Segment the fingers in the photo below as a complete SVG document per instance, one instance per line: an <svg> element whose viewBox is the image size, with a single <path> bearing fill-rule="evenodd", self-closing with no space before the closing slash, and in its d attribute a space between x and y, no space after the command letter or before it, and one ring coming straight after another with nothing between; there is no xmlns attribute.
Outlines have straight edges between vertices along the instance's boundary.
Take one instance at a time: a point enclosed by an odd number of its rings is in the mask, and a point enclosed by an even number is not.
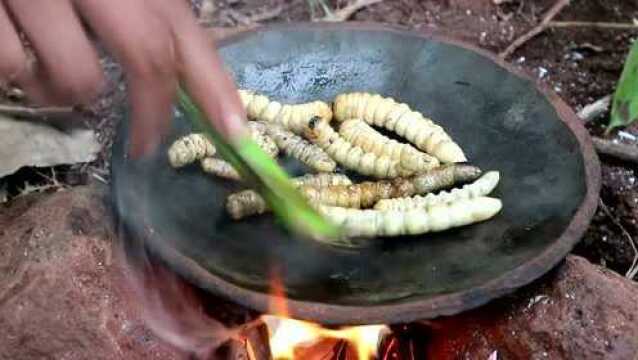
<svg viewBox="0 0 638 360"><path fill-rule="evenodd" d="M173 46L170 30L152 10L154 2L165 2L155 0L151 2L123 0L78 0L73 3L104 44L122 64L127 77L132 120L130 154L136 158L149 153L157 146L166 130L172 113L171 108L177 84Z"/></svg>
<svg viewBox="0 0 638 360"><path fill-rule="evenodd" d="M44 89L40 85L35 76L35 62L32 56L28 57L20 38L6 8L0 2L0 43L4 47L0 54L0 86L11 84L17 84L27 93L32 100L38 101L42 101L46 98Z"/></svg>
<svg viewBox="0 0 638 360"><path fill-rule="evenodd" d="M38 99L56 103L83 103L92 100L97 94L103 84L103 74L96 52L88 39L82 26L69 0L32 0L28 1L18 0L7 0L6 4L14 20L25 34L34 50L38 61L38 67L37 72L24 73L16 80L27 87L26 92L38 92L36 87L47 87L40 93L47 99Z"/></svg>
<svg viewBox="0 0 638 360"><path fill-rule="evenodd" d="M0 2L0 44L2 44L3 49L0 53L0 81L7 83L14 80L20 73L24 71L27 63L27 58L18 35L6 11Z"/></svg>
<svg viewBox="0 0 638 360"><path fill-rule="evenodd" d="M135 158L151 153L157 146L167 131L172 113L171 105L174 98L174 93L177 85L166 82L159 82L153 83L140 78L131 78L129 85L129 96L132 106L132 121L130 143L130 154ZM148 85L155 86L154 91L148 91Z"/></svg>
<svg viewBox="0 0 638 360"><path fill-rule="evenodd" d="M231 139L245 132L244 124L246 116L235 85L231 77L225 70L212 41L198 25L192 13L184 1L180 1L161 2L163 14L173 23L173 34L180 77L193 99L202 109L216 128L227 138Z"/></svg>

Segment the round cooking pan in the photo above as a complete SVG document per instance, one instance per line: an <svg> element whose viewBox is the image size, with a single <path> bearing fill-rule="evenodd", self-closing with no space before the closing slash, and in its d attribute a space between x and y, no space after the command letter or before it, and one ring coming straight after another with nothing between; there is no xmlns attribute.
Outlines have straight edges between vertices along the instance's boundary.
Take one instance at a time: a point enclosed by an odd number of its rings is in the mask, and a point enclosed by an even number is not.
<svg viewBox="0 0 638 360"><path fill-rule="evenodd" d="M146 237L148 248L177 272L198 286L262 312L269 311L271 283L276 279L284 285L291 317L331 324L397 323L453 314L483 304L534 280L555 266L582 236L594 212L600 185L599 165L586 132L572 111L557 97L491 55L444 35L425 32L410 32L380 25L350 24L300 24L265 27L227 39L219 44L221 55L240 87L256 90L280 101L294 103L318 99L329 101L342 92L367 91L394 97L439 122L464 149L471 162L486 170L500 170L502 181L493 195L503 200L503 212L487 222L436 234L374 240L371 246L361 251L345 252L292 238L268 215L233 222L224 212L225 197L241 185L202 174L197 165L177 170L170 168L165 154L169 143L190 130L184 118L176 111L170 136L151 160L133 161L124 156L129 132L124 121L113 151L113 192L120 219L134 235ZM299 164L287 158L281 162L293 176L306 171Z"/></svg>

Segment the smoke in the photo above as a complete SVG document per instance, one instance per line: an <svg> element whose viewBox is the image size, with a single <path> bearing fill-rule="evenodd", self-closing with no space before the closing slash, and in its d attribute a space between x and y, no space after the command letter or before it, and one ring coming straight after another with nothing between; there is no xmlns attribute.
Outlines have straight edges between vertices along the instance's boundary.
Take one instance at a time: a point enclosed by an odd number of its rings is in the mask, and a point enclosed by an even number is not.
<svg viewBox="0 0 638 360"><path fill-rule="evenodd" d="M203 359L208 359L212 357L216 350L230 339L238 338L238 330L227 327L219 321L207 314L202 298L196 288L175 274L164 265L150 256L143 246L131 246L132 240L130 236L120 243L117 256L124 260L125 278L137 300L139 306L141 310L140 314L145 325L155 336L187 354L192 358ZM121 235L125 232L120 231Z"/></svg>
<svg viewBox="0 0 638 360"><path fill-rule="evenodd" d="M207 311L201 291L180 277L160 261L153 257L149 249L153 248L151 241L160 241L151 227L145 225L144 201L137 201L137 208L127 207L119 207L119 222L117 226L119 240L115 252L122 260L125 279L136 298L141 311L142 321L155 336L185 353L192 359L213 359L216 350L231 339L239 339L240 328L230 328L214 318ZM115 203L125 194L141 200L147 192L135 186L118 187L115 194Z"/></svg>

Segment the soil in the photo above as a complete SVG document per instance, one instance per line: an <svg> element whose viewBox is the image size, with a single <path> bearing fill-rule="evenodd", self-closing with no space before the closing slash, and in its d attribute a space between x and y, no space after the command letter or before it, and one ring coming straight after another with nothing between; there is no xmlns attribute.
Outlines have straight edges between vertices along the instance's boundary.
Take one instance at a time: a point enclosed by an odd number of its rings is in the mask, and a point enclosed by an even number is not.
<svg viewBox="0 0 638 360"><path fill-rule="evenodd" d="M622 70L622 65L632 41L638 34L638 30L618 30L587 27L574 28L549 28L522 46L508 59L548 84L577 111L587 104L612 92ZM365 8L355 14L350 20L382 22L401 25L415 29L434 27L455 32L458 36L495 52L502 51L515 39L536 25L556 0L386 0ZM627 271L635 255L625 232L634 237L638 234L638 186L635 165L602 158L603 185L601 199L614 219L599 209L589 230L575 252L623 274ZM115 127L120 118L116 110L125 100L125 88L119 67L111 61L104 61L110 82L109 89L101 99L92 106L83 110L88 124L97 130L104 149L99 159L91 164L62 168L78 183L86 182L90 177L108 181L109 154ZM281 14L260 22L309 21L312 14L309 0L226 0L214 2L213 10L205 13L206 23L212 26L227 27L243 25L278 6L282 7ZM638 18L638 2L622 0L574 0L571 5L563 9L555 20L568 20L630 23ZM601 135L608 113L587 126L593 134ZM9 179L9 183L18 183L31 175L28 169ZM638 129L630 128L620 133L621 139L633 139ZM336 8L344 6L346 0L326 1ZM199 11L203 0L193 0L194 7ZM316 18L323 15L318 6L313 13Z"/></svg>

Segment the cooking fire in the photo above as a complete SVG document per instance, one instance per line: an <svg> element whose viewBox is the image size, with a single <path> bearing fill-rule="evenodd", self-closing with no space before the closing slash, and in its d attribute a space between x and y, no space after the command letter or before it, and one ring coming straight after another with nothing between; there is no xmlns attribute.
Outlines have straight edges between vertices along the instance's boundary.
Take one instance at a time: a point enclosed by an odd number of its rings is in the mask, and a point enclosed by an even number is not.
<svg viewBox="0 0 638 360"><path fill-rule="evenodd" d="M272 301L270 305L270 312L275 315L262 315L261 319L268 327L268 339L271 356L276 360L290 360L314 358L321 359L338 359L340 354L352 354L345 359L369 360L376 357L379 345L384 336L389 333L389 328L384 325L374 325L343 327L335 329L327 328L315 323L291 319L283 287L277 272L273 272L271 286ZM332 351L333 356L329 357Z"/></svg>
<svg viewBox="0 0 638 360"><path fill-rule="evenodd" d="M140 299L146 324L157 336L181 350L193 359L294 360L410 360L423 358L415 344L427 343L428 333L423 331L414 333L413 329L423 325L415 324L393 327L382 324L355 326L327 327L317 323L293 319L290 315L283 287L276 273L272 273L270 313L258 315L251 320L247 319L237 322L220 321L218 300L193 286L161 264L157 263L142 250L137 249L128 255L134 255L134 263L129 262L129 278ZM243 309L230 303L231 313L233 308Z"/></svg>
<svg viewBox="0 0 638 360"><path fill-rule="evenodd" d="M287 299L277 272L272 272L271 277L271 300L269 314L263 314L245 327L240 336L242 349L232 352L230 359L265 360L412 360L426 358L426 345L431 337L431 327L422 322L395 326L390 326L382 324L354 326L327 327L318 323L294 319L290 316Z"/></svg>
<svg viewBox="0 0 638 360"><path fill-rule="evenodd" d="M431 335L431 330L427 325L420 323L415 323L393 327L382 325L349 326L336 329L327 328L315 323L297 320L277 315L262 315L259 319L267 329L262 337L251 337L243 342L244 351L239 353L244 354L231 359L266 360L412 360L428 358L427 353L427 345ZM256 352L255 349L265 347L259 342L267 342L267 351Z"/></svg>
<svg viewBox="0 0 638 360"><path fill-rule="evenodd" d="M322 352L322 345L329 343L334 347L327 352L339 351L340 346L346 350L340 350L356 354L353 359L364 360L376 358L378 347L382 338L390 331L386 325L374 325L347 327L336 329L325 328L318 324L296 320L281 316L265 315L261 318L269 328L269 344L272 358L278 360L286 360L307 359L311 356L315 356L323 354L313 354L313 349L317 352ZM345 358L352 359L349 355Z"/></svg>

